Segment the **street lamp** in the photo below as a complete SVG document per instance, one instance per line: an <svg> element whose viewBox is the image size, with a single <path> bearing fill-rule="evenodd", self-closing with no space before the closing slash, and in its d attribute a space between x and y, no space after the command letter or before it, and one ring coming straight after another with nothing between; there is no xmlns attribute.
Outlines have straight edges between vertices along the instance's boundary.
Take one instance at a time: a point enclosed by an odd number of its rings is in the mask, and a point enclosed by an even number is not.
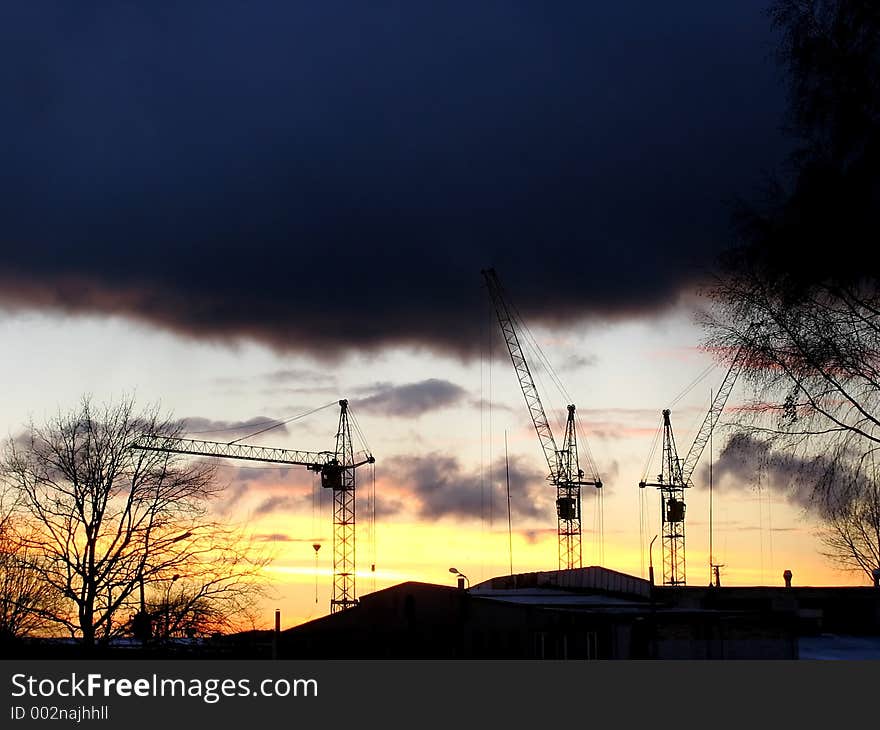
<svg viewBox="0 0 880 730"><path fill-rule="evenodd" d="M455 574L459 576L458 581L458 587L465 590L465 582L467 582L467 586L469 589L469 580L467 576L459 571L456 567L452 567L448 569L450 573Z"/></svg>
<svg viewBox="0 0 880 730"><path fill-rule="evenodd" d="M652 587L654 584L654 573L652 555L652 550L654 542L657 539L658 535L655 535L650 542L649 547L649 580Z"/></svg>
<svg viewBox="0 0 880 730"><path fill-rule="evenodd" d="M144 570L146 566L142 564L139 569L138 581L139 585L140 609L132 619L132 632L140 641L143 647L153 636L153 617L147 611L145 599L145 581ZM174 544L193 536L192 531L187 531L170 539L167 544ZM172 585L180 576L175 574L171 581ZM166 593L166 604L168 593L170 590Z"/></svg>

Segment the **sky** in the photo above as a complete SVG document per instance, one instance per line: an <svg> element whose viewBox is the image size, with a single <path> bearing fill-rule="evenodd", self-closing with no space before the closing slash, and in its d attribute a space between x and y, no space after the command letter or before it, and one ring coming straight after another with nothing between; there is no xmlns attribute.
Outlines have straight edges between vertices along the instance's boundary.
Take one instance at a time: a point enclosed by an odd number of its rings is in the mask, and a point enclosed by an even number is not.
<svg viewBox="0 0 880 730"><path fill-rule="evenodd" d="M724 4L482 2L477 4L220 2L26 3L0 9L0 82L6 102L0 125L0 377L5 385L0 426L9 435L91 394L99 401L134 394L140 404L159 403L204 438L244 435L252 422L287 418L348 397L376 461L375 475L359 469L358 593L410 579L452 583L452 566L477 580L514 570L555 569L555 512L540 450L481 281L480 270L493 265L566 391L538 372L559 439L567 402L576 403L583 433L604 482L601 515L596 494L585 494L584 561L644 576L647 542L659 529L656 493L641 501L638 486L662 410L712 361L694 318L719 253L730 244L734 201L755 195L787 151L784 86L763 1ZM330 585L330 504L308 471L226 462L218 472L228 485L215 509L227 519L246 522L274 552L265 625L278 606L286 626L327 613ZM713 488L713 547L726 584L779 584L785 567L802 583L859 583L861 578L837 571L821 556L812 515L779 486L722 463ZM709 502L705 470L699 468L688 501L688 580L708 583ZM308 450L332 449L339 410L332 405L251 442ZM672 418L683 452L724 373L723 364L676 403ZM503 458L506 433L511 471L512 552L509 548ZM712 448L717 459L731 430L724 416ZM643 509L655 532L640 530ZM731 407L747 396L734 389Z"/></svg>

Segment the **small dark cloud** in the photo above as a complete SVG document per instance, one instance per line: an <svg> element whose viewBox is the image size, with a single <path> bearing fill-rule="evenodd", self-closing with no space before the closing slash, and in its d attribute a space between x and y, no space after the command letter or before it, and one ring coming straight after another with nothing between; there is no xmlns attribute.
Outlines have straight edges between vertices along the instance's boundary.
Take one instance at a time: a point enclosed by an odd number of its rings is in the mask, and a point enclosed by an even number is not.
<svg viewBox="0 0 880 730"><path fill-rule="evenodd" d="M279 420L262 416L258 416L242 421L235 421L215 420L196 416L183 418L181 422L185 436L190 436L206 440L229 441L240 437L249 435L257 431L274 425L273 432L277 434L284 434L288 433L287 427Z"/></svg>
<svg viewBox="0 0 880 730"><path fill-rule="evenodd" d="M237 506L248 491L248 484L244 482L234 482L226 486L224 490L218 495L218 499L214 506L214 510L222 515L229 515Z"/></svg>
<svg viewBox="0 0 880 730"><path fill-rule="evenodd" d="M313 475L300 466L242 466L234 460L215 460L218 469L217 480L225 485L212 509L222 516L228 516L240 507L247 497L262 499L254 514L259 515L281 510L285 505L277 501L271 502L278 496L274 493L280 487L290 493L283 496L290 500L287 505L302 510L311 508L310 492Z"/></svg>
<svg viewBox="0 0 880 730"><path fill-rule="evenodd" d="M339 392L337 386L317 386L319 385L297 387L273 385L259 389L259 393L264 396L271 396L275 397L284 396L311 396L331 394L335 394Z"/></svg>
<svg viewBox="0 0 880 730"><path fill-rule="evenodd" d="M861 477L848 470L842 461L820 454L806 457L794 453L777 450L771 443L746 433L738 433L730 438L713 465L713 482L720 491L753 489L757 487L767 488L783 497L791 503L811 511L821 513L830 505L840 505L842 499L861 483ZM700 478L705 484L709 481L709 466L705 463L699 470Z"/></svg>
<svg viewBox="0 0 880 730"><path fill-rule="evenodd" d="M272 533L270 534L257 534L254 536L257 541L268 542L291 542L295 539L290 537L291 536L281 533Z"/></svg>
<svg viewBox="0 0 880 730"><path fill-rule="evenodd" d="M287 512L294 513L301 513L311 508L311 499L307 496L290 494L292 495L273 495L262 500L252 512L255 517L265 516L270 514Z"/></svg>
<svg viewBox="0 0 880 730"><path fill-rule="evenodd" d="M272 383L285 384L293 383L305 385L317 386L328 386L336 382L335 376L329 373L307 368L284 368L263 375L262 378Z"/></svg>
<svg viewBox="0 0 880 730"><path fill-rule="evenodd" d="M302 543L314 544L323 542L323 538L305 538L293 537L285 533L261 533L255 535L255 540L263 542L279 542Z"/></svg>
<svg viewBox="0 0 880 730"><path fill-rule="evenodd" d="M618 460L614 459L607 462L603 462L598 465L599 475L603 482L605 488L616 481L619 475L620 467Z"/></svg>
<svg viewBox="0 0 880 730"><path fill-rule="evenodd" d="M367 395L354 401L353 405L357 410L376 413L387 416L408 417L417 417L425 413L458 404L466 398L467 390L447 380L432 378L417 382L398 385L390 383L378 383L358 389Z"/></svg>
<svg viewBox="0 0 880 730"><path fill-rule="evenodd" d="M381 519L387 517L392 517L406 511L406 503L403 498L389 497L382 495L377 495L375 505L375 514L377 519ZM368 515L373 508L368 502L365 506L366 512L363 512L364 516Z"/></svg>
<svg viewBox="0 0 880 730"><path fill-rule="evenodd" d="M337 392L336 377L328 372L310 368L283 368L274 371L250 376L220 376L213 378L214 385L226 390L231 388L240 389L246 388L251 391L258 391L263 394L277 396L281 394L295 395Z"/></svg>
<svg viewBox="0 0 880 730"><path fill-rule="evenodd" d="M533 545L543 539L556 538L557 534L557 529L544 528L546 529L531 529L519 531L529 545Z"/></svg>
<svg viewBox="0 0 880 730"><path fill-rule="evenodd" d="M598 363L599 359L597 355L593 355L571 354L564 358L559 366L559 370L568 371L577 370L588 367L593 367Z"/></svg>
<svg viewBox="0 0 880 730"><path fill-rule="evenodd" d="M389 461L388 468L396 484L413 497L418 506L417 511L419 517L426 520L436 520L449 517L471 519L501 519L501 515L506 513L506 484L498 479L497 475L504 474L504 458L495 462L492 469L481 476L479 469L471 470L464 469L456 457L447 454L435 453L421 456L394 457ZM514 519L529 520L548 518L553 509L553 493L546 480L546 475L532 468L519 457L510 458L511 513ZM495 474L494 482L490 482L489 475Z"/></svg>
<svg viewBox="0 0 880 730"><path fill-rule="evenodd" d="M467 402L471 408L478 409L483 409L490 410L494 412L504 412L518 414L522 414L523 408L521 405L516 407L497 401L490 402L487 397L484 401L478 398L472 398Z"/></svg>

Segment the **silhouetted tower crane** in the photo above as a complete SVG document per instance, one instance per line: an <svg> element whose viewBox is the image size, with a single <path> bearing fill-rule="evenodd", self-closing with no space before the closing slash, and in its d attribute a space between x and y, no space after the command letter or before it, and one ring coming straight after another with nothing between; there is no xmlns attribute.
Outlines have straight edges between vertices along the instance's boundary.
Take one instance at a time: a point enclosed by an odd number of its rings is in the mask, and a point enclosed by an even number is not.
<svg viewBox="0 0 880 730"><path fill-rule="evenodd" d="M356 586L356 486L355 471L358 467L376 462L368 452L360 461L355 461L349 418L348 400L339 400L340 412L335 451L311 452L240 444L165 437L147 434L140 437L131 447L137 449L211 457L220 457L280 464L299 465L320 474L322 487L333 491L333 548L334 554L333 577L333 592L330 606L331 614L357 605Z"/></svg>
<svg viewBox="0 0 880 730"><path fill-rule="evenodd" d="M509 307L494 268L481 271L486 282L510 356L549 470L548 481L556 487L557 497L558 564L560 569L580 568L582 564L581 486L603 487L601 481L595 474L593 480L584 480L584 471L579 467L575 418L575 404L567 405L568 413L562 449L558 448L517 333L518 327Z"/></svg>
<svg viewBox="0 0 880 730"><path fill-rule="evenodd" d="M693 473L732 390L741 369L743 349L739 349L734 358L684 460L679 460L672 428L669 408L662 411L663 444L661 471L655 482L640 481L639 488L657 487L661 496L661 512L664 585L686 585L685 520L685 489L693 487L691 479Z"/></svg>

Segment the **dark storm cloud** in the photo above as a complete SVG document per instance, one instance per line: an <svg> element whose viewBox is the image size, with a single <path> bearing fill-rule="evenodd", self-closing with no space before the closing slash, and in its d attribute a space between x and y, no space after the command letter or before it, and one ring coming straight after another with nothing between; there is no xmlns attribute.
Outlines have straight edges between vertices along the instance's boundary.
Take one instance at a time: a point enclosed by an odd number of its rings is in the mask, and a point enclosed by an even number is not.
<svg viewBox="0 0 880 730"><path fill-rule="evenodd" d="M605 3L388 3L78 2L58 2L8 3L0 13L0 87L5 98L0 133L6 142L0 174L0 303L8 306L123 315L187 335L223 340L248 336L279 348L325 355L401 342L463 353L478 349L481 315L487 310L478 271L493 264L529 322L638 313L665 307L700 277L727 237L730 199L753 189L761 171L781 158L778 128L784 106L763 2Z"/></svg>
<svg viewBox="0 0 880 730"><path fill-rule="evenodd" d="M447 380L432 378L417 382L398 385L388 383L379 383L359 389L365 396L354 401L353 405L359 411L367 411L389 416L416 417L430 411L458 404L467 396L467 392L461 387Z"/></svg>
<svg viewBox="0 0 880 730"><path fill-rule="evenodd" d="M504 459L493 464L491 472L495 477L490 485L489 472L481 476L479 469L465 470L455 456L436 453L418 456L396 457L389 460L388 471L399 486L418 502L418 516L428 521L451 517L469 519L506 519L506 483L497 477L504 474ZM510 465L511 513L514 519L526 520L546 518L553 513L552 491L546 481L546 475L532 469L519 459L512 458Z"/></svg>

